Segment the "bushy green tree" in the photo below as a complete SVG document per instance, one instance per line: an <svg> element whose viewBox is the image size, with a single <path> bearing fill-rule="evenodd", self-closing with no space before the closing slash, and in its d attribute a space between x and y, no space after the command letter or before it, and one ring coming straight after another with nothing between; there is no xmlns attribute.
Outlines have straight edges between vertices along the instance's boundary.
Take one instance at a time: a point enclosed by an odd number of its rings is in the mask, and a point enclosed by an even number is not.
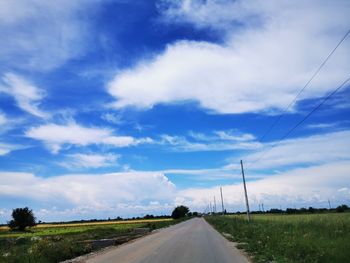
<svg viewBox="0 0 350 263"><path fill-rule="evenodd" d="M24 231L26 227L31 227L36 225L35 218L32 210L27 207L23 208L19 208L13 209L12 213L12 217L13 219L9 222L8 223L9 227L13 230L17 230Z"/></svg>
<svg viewBox="0 0 350 263"><path fill-rule="evenodd" d="M185 217L189 212L189 208L185 206L177 206L173 211L171 216L172 216L173 219L177 219L183 217Z"/></svg>

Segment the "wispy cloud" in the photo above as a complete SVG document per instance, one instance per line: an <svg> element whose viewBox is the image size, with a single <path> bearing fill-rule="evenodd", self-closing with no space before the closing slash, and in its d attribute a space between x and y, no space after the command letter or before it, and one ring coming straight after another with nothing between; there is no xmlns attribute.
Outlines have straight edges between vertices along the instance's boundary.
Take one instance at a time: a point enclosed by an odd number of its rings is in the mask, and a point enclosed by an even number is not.
<svg viewBox="0 0 350 263"><path fill-rule="evenodd" d="M65 160L59 163L60 165L69 169L82 169L98 168L112 166L118 166L117 162L120 157L120 155L112 154L113 153L99 154L87 154L78 153L74 154L67 154Z"/></svg>
<svg viewBox="0 0 350 263"><path fill-rule="evenodd" d="M143 109L150 108L157 104L196 100L201 107L218 113L275 112L285 108L292 100L295 95L304 85L319 65L323 58L327 56L348 29L350 19L348 15L350 7L347 3L340 1L331 4L317 1L281 1L277 3L272 1L207 1L184 1L171 5L171 12L166 11L165 16L170 15L168 22L190 21L195 25L215 27L217 25L222 29L221 24L230 25L226 30L223 44L194 41L179 41L168 45L165 51L149 60L142 61L134 67L117 73L114 78L107 86L108 91L116 100L113 107L119 108L132 106ZM348 75L350 46L344 43L303 95L303 99L317 98L339 85ZM256 20L258 23L245 24L246 18L250 21ZM234 18L225 22L230 17Z"/></svg>
<svg viewBox="0 0 350 263"><path fill-rule="evenodd" d="M342 131L302 137L278 142L272 142L264 144L261 148L254 152L246 155L242 155L241 157L245 162L249 169L259 170L266 169L281 169L289 166L322 164L350 159L350 131L346 130L347 131ZM232 162L226 167L236 167L239 161L236 157L228 161Z"/></svg>
<svg viewBox="0 0 350 263"><path fill-rule="evenodd" d="M89 35L87 29L89 26L87 14L92 7L97 8L94 4L99 1L83 1L85 0L71 1L66 0L58 1L43 1L39 0L17 1L5 0L0 2L0 34L6 37L6 41L1 41L0 46L0 55L3 61L8 67L36 71L44 71L53 69L61 65L71 58L78 56L86 49L86 41Z"/></svg>
<svg viewBox="0 0 350 263"><path fill-rule="evenodd" d="M1 126L5 125L8 121L5 115L5 113L4 115L1 111L0 114L0 124Z"/></svg>
<svg viewBox="0 0 350 263"><path fill-rule="evenodd" d="M207 134L192 132L194 131L189 132L188 136L176 136L164 134L162 135L160 140L158 143L166 146L173 150L178 151L192 152L201 151L213 151L242 150L250 150L259 148L261 146L259 142L256 141L254 136L250 134L244 134L234 131L228 130L230 131L214 131L213 133Z"/></svg>
<svg viewBox="0 0 350 263"><path fill-rule="evenodd" d="M5 143L0 142L0 156L6 155L13 151L26 148L26 147L20 145Z"/></svg>
<svg viewBox="0 0 350 263"><path fill-rule="evenodd" d="M115 124L121 124L125 121L122 120L122 116L119 114L107 112L108 113L103 113L101 116L102 119L110 123Z"/></svg>
<svg viewBox="0 0 350 263"><path fill-rule="evenodd" d="M164 22L172 24L177 23L190 23L199 28L205 28L210 27L216 29L226 30L232 28L237 23L243 21L245 25L254 23L259 18L253 16L252 10L249 10L249 4L242 1L210 1L188 0L173 1L169 0L158 0L158 8L162 14L161 19ZM259 14L257 10L256 15Z"/></svg>
<svg viewBox="0 0 350 263"><path fill-rule="evenodd" d="M42 141L53 153L58 153L63 145L72 146L72 145L81 146L85 146L94 144L99 145L109 145L115 147L125 147L135 145L142 143L152 143L151 138L141 138L137 139L130 136L114 136L112 130L106 128L88 127L81 126L73 122L65 125L51 124L47 124L31 128L25 132L25 136L34 139Z"/></svg>
<svg viewBox="0 0 350 263"><path fill-rule="evenodd" d="M340 128L342 125L350 123L348 122L350 121L340 121L336 122L320 123L315 123L307 125L306 127L310 129L323 129Z"/></svg>
<svg viewBox="0 0 350 263"><path fill-rule="evenodd" d="M13 96L18 106L23 110L31 114L41 118L48 118L49 114L39 109L39 105L45 94L43 90L40 89L22 77L18 75L11 73L7 73L1 78L5 84L4 86L0 86L0 92L3 92Z"/></svg>

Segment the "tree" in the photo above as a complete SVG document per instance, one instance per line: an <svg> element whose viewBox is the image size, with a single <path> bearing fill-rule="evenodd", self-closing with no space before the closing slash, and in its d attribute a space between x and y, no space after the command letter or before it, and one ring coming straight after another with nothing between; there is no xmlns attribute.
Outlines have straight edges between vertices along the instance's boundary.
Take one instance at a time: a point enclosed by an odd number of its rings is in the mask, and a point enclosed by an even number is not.
<svg viewBox="0 0 350 263"><path fill-rule="evenodd" d="M344 212L350 208L346 205L344 204L342 205L341 205L336 208L336 212L340 213L343 212Z"/></svg>
<svg viewBox="0 0 350 263"><path fill-rule="evenodd" d="M185 217L189 212L189 208L185 206L177 206L173 211L171 216L173 219L177 219L183 217Z"/></svg>
<svg viewBox="0 0 350 263"><path fill-rule="evenodd" d="M26 227L31 227L36 225L35 218L32 210L27 207L23 208L19 208L13 209L12 213L12 217L13 219L9 222L8 223L9 227L13 230L17 230L24 231Z"/></svg>

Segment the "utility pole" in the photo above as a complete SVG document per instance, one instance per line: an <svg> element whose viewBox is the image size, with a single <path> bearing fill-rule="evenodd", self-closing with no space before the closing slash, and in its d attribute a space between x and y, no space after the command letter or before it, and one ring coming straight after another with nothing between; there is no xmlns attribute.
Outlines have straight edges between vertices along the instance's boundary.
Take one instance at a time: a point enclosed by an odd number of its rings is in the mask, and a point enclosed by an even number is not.
<svg viewBox="0 0 350 263"><path fill-rule="evenodd" d="M221 198L222 210L222 214L224 214L224 207L223 200L222 187L220 187Z"/></svg>
<svg viewBox="0 0 350 263"><path fill-rule="evenodd" d="M209 209L209 214L213 213L212 212L212 208L211 201L209 203L210 211Z"/></svg>
<svg viewBox="0 0 350 263"><path fill-rule="evenodd" d="M259 203L258 206L259 204L259 212L261 212L261 208Z"/></svg>
<svg viewBox="0 0 350 263"><path fill-rule="evenodd" d="M331 204L329 199L328 200L329 208L331 211Z"/></svg>
<svg viewBox="0 0 350 263"><path fill-rule="evenodd" d="M214 210L213 208L214 211L212 212L216 213L217 212L216 205L216 199L214 195Z"/></svg>
<svg viewBox="0 0 350 263"><path fill-rule="evenodd" d="M262 211L265 212L264 205L262 202Z"/></svg>
<svg viewBox="0 0 350 263"><path fill-rule="evenodd" d="M247 215L248 223L250 220L250 212L249 207L248 196L246 186L244 171L243 165L243 161L242 160L240 161L242 174L244 188L245 196L246 203Z"/></svg>

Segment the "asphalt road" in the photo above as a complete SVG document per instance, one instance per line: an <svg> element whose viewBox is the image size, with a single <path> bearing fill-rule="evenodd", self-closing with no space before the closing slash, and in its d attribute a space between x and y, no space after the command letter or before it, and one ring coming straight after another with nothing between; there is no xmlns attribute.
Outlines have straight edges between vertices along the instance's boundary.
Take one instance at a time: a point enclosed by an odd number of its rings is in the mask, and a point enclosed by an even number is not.
<svg viewBox="0 0 350 263"><path fill-rule="evenodd" d="M202 218L195 218L161 230L130 243L125 244L97 255L87 260L88 263L197 263L245 263L249 262L236 248L215 230Z"/></svg>

